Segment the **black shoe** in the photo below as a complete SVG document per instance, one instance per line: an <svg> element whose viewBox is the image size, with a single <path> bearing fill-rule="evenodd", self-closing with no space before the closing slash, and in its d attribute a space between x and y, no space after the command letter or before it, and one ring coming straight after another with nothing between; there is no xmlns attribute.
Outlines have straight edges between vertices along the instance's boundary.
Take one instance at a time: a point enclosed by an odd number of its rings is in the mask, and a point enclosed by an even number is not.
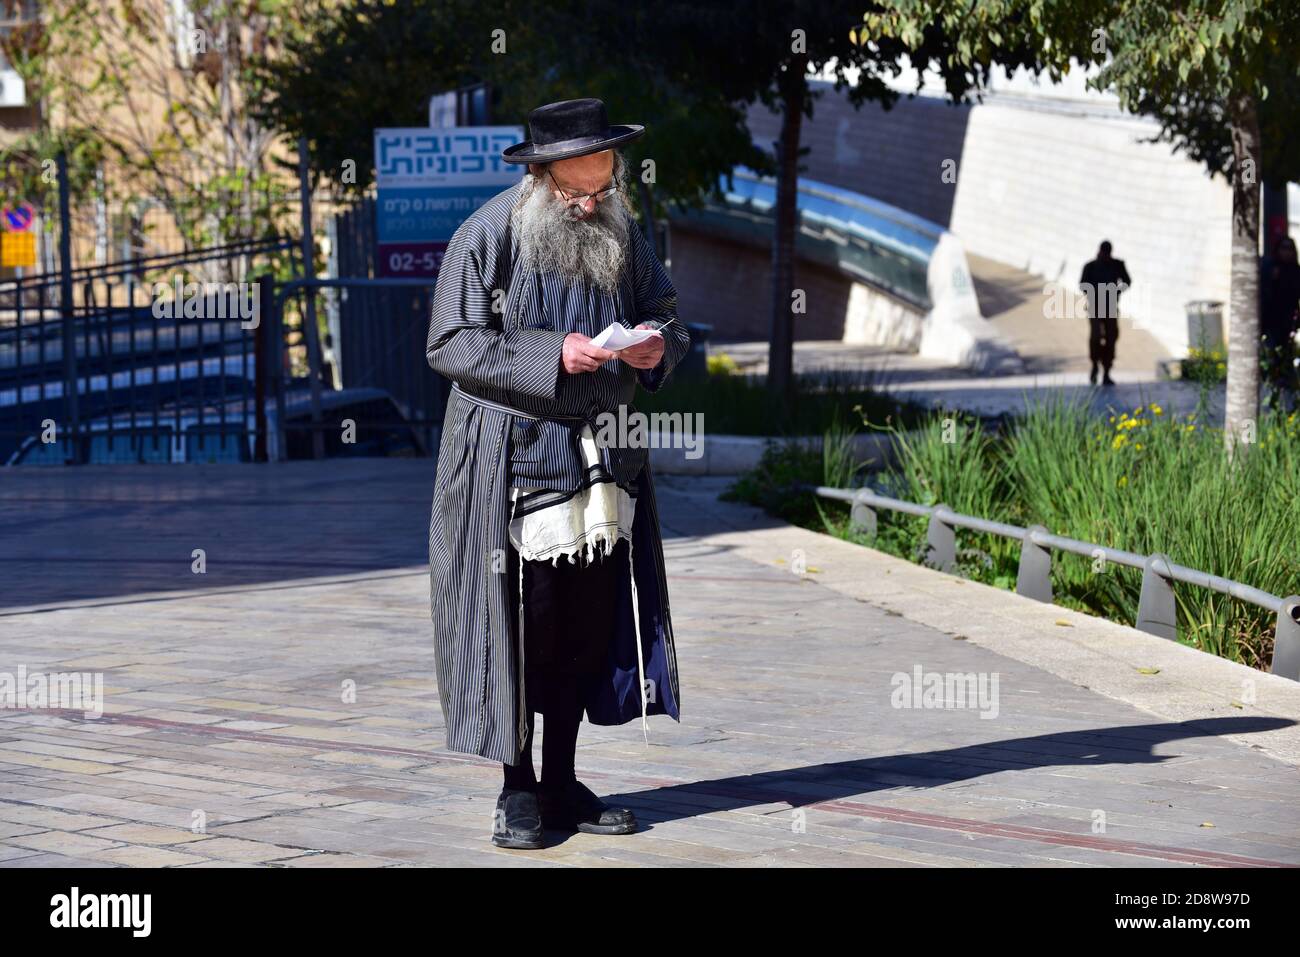
<svg viewBox="0 0 1300 957"><path fill-rule="evenodd" d="M492 843L500 847L516 849L538 849L543 847L543 831L537 795L531 791L504 789L498 799L494 815Z"/></svg>
<svg viewBox="0 0 1300 957"><path fill-rule="evenodd" d="M1103 386L1114 386L1115 384L1114 380L1110 377L1109 372L1106 372L1103 378L1102 383Z"/></svg>
<svg viewBox="0 0 1300 957"><path fill-rule="evenodd" d="M1095 385L1097 384L1098 370L1096 364L1093 364L1090 371L1089 380L1090 384Z"/></svg>
<svg viewBox="0 0 1300 957"><path fill-rule="evenodd" d="M612 834L617 835L634 833L637 826L633 812L626 808L613 808L603 802L586 786L575 780L571 780L559 790L542 787L539 793L542 818L545 827L561 830L600 834Z"/></svg>

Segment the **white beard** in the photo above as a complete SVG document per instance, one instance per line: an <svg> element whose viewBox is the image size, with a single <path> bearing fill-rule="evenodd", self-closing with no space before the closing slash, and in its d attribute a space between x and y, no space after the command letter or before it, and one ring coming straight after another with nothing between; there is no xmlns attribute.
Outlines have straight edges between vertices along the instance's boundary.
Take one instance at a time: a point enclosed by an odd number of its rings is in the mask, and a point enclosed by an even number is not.
<svg viewBox="0 0 1300 957"><path fill-rule="evenodd" d="M539 271L557 273L568 279L581 279L608 293L616 291L624 264L628 234L627 212L620 191L597 203L594 212L584 219L574 219L568 213L568 207L554 195L544 182L529 174L525 178L521 203L513 212L515 229L519 237L522 255Z"/></svg>

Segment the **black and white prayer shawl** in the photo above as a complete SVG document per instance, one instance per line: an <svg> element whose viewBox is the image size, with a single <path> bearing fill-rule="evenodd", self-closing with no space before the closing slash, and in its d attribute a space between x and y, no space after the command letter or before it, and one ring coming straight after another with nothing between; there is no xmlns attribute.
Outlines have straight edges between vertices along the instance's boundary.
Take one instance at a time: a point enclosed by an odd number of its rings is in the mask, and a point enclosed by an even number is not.
<svg viewBox="0 0 1300 957"><path fill-rule="evenodd" d="M594 425L597 416L631 406L637 384L656 392L689 348L689 333L676 318L676 292L655 253L630 215L627 263L617 292L610 294L530 268L509 220L523 184L505 189L470 216L455 233L442 260L435 290L426 353L430 367L455 382L445 413L429 529L430 593L438 689L449 749L516 764L526 733L520 596L511 594L508 575L510 486L516 484L570 495L592 481L611 480L637 492L628 575L620 578L616 625L606 663L585 705L588 721L602 725L622 724L649 714L667 714L679 721L680 695L660 529L646 448L608 446L601 469L584 469L575 443L583 422ZM636 370L615 358L593 373L570 375L560 369L564 337L571 331L594 336L611 321L664 328L664 359L652 370Z"/></svg>

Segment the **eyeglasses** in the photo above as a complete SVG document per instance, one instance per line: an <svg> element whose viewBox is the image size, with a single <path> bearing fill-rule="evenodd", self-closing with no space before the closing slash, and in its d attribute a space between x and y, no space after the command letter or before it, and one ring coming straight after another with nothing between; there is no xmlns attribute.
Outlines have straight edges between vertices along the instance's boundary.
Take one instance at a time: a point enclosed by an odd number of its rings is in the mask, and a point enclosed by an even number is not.
<svg viewBox="0 0 1300 957"><path fill-rule="evenodd" d="M618 185L614 184L592 193L579 194L568 191L557 182L551 172L547 169L547 175L551 178L555 188L559 191L565 202L571 205L584 205L588 199L594 199L599 202L609 197L619 189Z"/></svg>

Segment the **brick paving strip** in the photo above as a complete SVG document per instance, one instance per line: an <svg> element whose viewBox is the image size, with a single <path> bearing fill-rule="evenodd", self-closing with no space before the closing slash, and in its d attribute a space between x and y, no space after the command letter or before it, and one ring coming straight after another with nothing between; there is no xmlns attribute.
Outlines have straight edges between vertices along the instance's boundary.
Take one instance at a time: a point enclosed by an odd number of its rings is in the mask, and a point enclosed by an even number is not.
<svg viewBox="0 0 1300 957"><path fill-rule="evenodd" d="M0 710L0 866L819 866L1300 866L1300 687L1116 625L942 575L717 501L718 481L664 478L660 490L683 683L683 723L654 719L648 748L634 726L582 729L577 763L583 780L635 807L646 828L634 837L558 836L543 852L501 852L486 840L500 769L474 756L444 751L434 684L423 551L433 467L428 461L359 461L265 467L91 468L9 478L0 493L0 549L23 605L0 606L0 672L102 671L106 713L98 718L51 709ZM893 707L893 678L931 671L1000 676L996 710ZM207 552L207 574L191 573L193 548ZM801 577L788 570L797 548L809 567Z"/></svg>
<svg viewBox="0 0 1300 957"><path fill-rule="evenodd" d="M849 801L827 801L807 803L776 785L749 784L745 787L728 787L709 782L689 782L633 775L619 776L598 772L587 776L589 780L617 779L646 788L681 788L695 793L735 798L752 803L760 797L764 803L782 803L872 818L977 834L1004 836L1049 844L1116 851L1169 862L1184 862L1233 867L1297 866L1242 856L1105 838L1089 837L1044 829L973 821ZM198 726L128 715L115 716L105 714L102 719L110 723L157 729L171 729L211 736L321 747L320 740L265 734L226 727ZM440 761L458 762L492 768L496 767L471 756L448 752L422 752L411 749L333 743L331 749L360 753L400 755L425 761L434 756ZM80 713L56 712L75 721Z"/></svg>

